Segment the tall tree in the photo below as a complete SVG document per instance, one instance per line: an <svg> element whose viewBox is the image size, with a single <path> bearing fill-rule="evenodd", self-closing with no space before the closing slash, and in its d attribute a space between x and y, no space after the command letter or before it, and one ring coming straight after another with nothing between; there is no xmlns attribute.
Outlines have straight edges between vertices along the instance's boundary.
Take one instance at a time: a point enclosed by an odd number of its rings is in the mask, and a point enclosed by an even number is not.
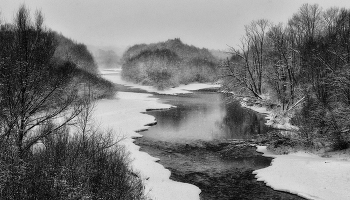
<svg viewBox="0 0 350 200"><path fill-rule="evenodd" d="M281 24L271 26L271 28L268 33L268 38L270 41L271 46L269 50L270 63L271 67L269 75L266 76L270 84L277 94L277 96L282 104L283 110L287 109L293 104L296 97L296 91L298 83L298 76L300 69L300 56L298 52L294 47L294 36L292 32Z"/></svg>
<svg viewBox="0 0 350 200"><path fill-rule="evenodd" d="M233 55L231 61L227 60L223 65L223 75L227 80L228 85L233 84L234 87L238 86L247 90L251 92L254 96L259 98L262 93L262 88L264 72L264 68L267 64L266 51L266 35L270 24L268 20L262 19L263 20L254 21L249 25L245 27L245 36L241 40L241 44L238 49L231 48L231 52Z"/></svg>
<svg viewBox="0 0 350 200"><path fill-rule="evenodd" d="M297 35L299 42L301 42L305 38L312 38L321 33L322 29L322 10L318 4L312 4L314 5L307 4L303 4L300 8L298 12L290 19L288 23L291 29L295 30L294 31Z"/></svg>
<svg viewBox="0 0 350 200"><path fill-rule="evenodd" d="M43 25L43 18L41 12L36 12L34 22L31 20L29 10L22 6L16 14L14 24L7 28L0 31L0 71L0 120L3 125L3 130L0 134L0 145L7 143L14 148L20 158L31 149L33 145L54 131L61 128L72 120L80 113L81 109L77 87L73 87L73 77L72 70L74 66L70 63L58 64L52 59L55 51L56 45L55 39L53 33L45 29ZM43 132L37 131L40 127L53 121L55 125L50 129Z"/></svg>

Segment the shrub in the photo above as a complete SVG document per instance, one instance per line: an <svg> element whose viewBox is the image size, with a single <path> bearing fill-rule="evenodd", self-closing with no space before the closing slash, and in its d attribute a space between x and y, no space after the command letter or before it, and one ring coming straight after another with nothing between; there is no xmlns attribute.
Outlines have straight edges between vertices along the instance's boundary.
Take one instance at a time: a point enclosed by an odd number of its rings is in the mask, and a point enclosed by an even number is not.
<svg viewBox="0 0 350 200"><path fill-rule="evenodd" d="M114 144L111 134L103 134L96 131L83 135L70 135L66 127L53 135L48 136L42 142L41 148L37 148L32 154L28 155L21 160L11 154L11 148L2 146L2 150L0 154L0 198L5 199L114 199L127 200L144 199L143 188L142 182L136 173L130 169L128 157L122 146Z"/></svg>

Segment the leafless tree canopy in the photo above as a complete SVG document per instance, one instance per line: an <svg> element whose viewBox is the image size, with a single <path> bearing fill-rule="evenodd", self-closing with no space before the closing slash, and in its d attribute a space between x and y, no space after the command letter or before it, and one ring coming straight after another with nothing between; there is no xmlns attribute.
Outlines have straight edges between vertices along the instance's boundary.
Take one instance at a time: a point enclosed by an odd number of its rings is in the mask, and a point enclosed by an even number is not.
<svg viewBox="0 0 350 200"><path fill-rule="evenodd" d="M23 5L16 14L15 20L12 26L3 28L0 33L1 37L0 44L3 48L0 49L0 69L1 73L0 82L0 100L1 126L3 130L0 137L1 142L9 142L15 146L19 155L22 155L28 151L32 145L55 130L59 129L70 121L79 114L81 105L80 98L75 87L71 87L74 81L72 75L69 71L71 67L69 63L59 64L54 62L53 57L57 43L56 42L53 33L45 29L43 25L43 17L41 13L37 12L33 21L28 10ZM37 134L37 128L51 121L60 122L56 126L44 133Z"/></svg>
<svg viewBox="0 0 350 200"><path fill-rule="evenodd" d="M348 83L349 75L350 50L349 46L350 30L349 25L350 11L333 7L324 11L317 5L304 4L290 19L286 24L272 24L265 20L254 21L246 27L246 32L238 48L231 48L232 57L223 62L221 66L225 86L231 91L248 93L258 98L265 93L273 96L284 111L288 111L304 100L301 116L305 117L298 124L302 127L314 127L304 132L322 134L326 137L330 136L338 143L346 138L350 131L349 124L345 119L349 114L349 87Z"/></svg>

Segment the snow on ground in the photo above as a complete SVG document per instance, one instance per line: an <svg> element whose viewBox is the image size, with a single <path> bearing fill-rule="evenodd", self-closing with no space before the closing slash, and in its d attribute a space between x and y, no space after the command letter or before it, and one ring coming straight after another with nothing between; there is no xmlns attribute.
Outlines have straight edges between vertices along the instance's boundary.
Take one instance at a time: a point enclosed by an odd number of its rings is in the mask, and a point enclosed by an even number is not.
<svg viewBox="0 0 350 200"><path fill-rule="evenodd" d="M117 73L121 73L121 70L123 69L119 68L115 68L111 69L99 69L99 74L104 75L104 74Z"/></svg>
<svg viewBox="0 0 350 200"><path fill-rule="evenodd" d="M259 181L264 181L269 186L276 190L284 191L299 195L307 199L324 200L350 200L350 192L349 188L350 184L350 161L349 157L341 156L336 156L329 158L325 158L314 154L303 152L292 153L287 155L275 155L268 152L265 146L259 146L257 151L264 153L264 156L270 157L274 157L270 167L257 170L253 172Z"/></svg>
<svg viewBox="0 0 350 200"><path fill-rule="evenodd" d="M136 88L144 90L148 92L161 94L174 95L178 94L193 93L190 91L197 90L207 88L216 88L221 86L219 84L201 83L193 83L186 85L181 85L177 87L164 90L158 90L152 86L148 86L136 84L122 80L120 76L116 77L117 76L109 76L107 75L119 74L121 73L121 69L110 69L108 70L101 70L100 73L102 75L106 75L108 76L104 76L104 78L114 83L116 83L131 87L132 88Z"/></svg>
<svg viewBox="0 0 350 200"><path fill-rule="evenodd" d="M95 109L94 116L96 123L100 125L100 128L107 130L111 129L117 138L125 138L119 143L125 146L130 155L132 161L131 165L134 170L138 171L145 184L145 192L150 199L157 200L199 200L200 189L193 185L185 183L177 182L170 180L170 171L164 168L161 164L157 163L159 159L155 158L144 152L139 151L139 147L133 143L132 137L138 137L142 136L134 131L149 128L145 125L155 122L154 116L140 113L146 111L146 109L167 109L173 106L160 103L157 98L153 98L151 94L141 93L117 92L115 99L104 99L98 101ZM190 93L186 90L194 90L210 86L203 84L192 84L185 87L176 88L166 91L157 91L150 87L146 86L141 86L123 81L120 77L120 69L115 70L105 70L101 71L101 75L105 78L115 83L142 89L151 92L167 94Z"/></svg>
<svg viewBox="0 0 350 200"><path fill-rule="evenodd" d="M328 158L322 157L313 153L301 152L291 153L287 155L277 155L270 152L266 149L266 146L258 146L257 151L263 153L264 156L274 158L270 166L266 168L260 169L253 172L258 180L259 181L264 181L265 184L276 190L292 193L308 199L319 200L350 200L350 192L349 188L350 184L350 154L335 154ZM284 124L279 124L274 121L275 114L264 107L252 106L247 106L244 101L241 101L242 106L266 115L267 125L271 125L275 128L290 130L299 128L290 124L288 118Z"/></svg>
<svg viewBox="0 0 350 200"><path fill-rule="evenodd" d="M248 106L245 101L244 98L242 102L241 100L241 106L247 108L248 108L262 114L266 115L265 119L267 120L266 123L266 125L270 126L277 129L290 130L296 130L300 129L298 127L291 124L290 123L290 118L284 117L277 122L276 121L276 115L273 111L269 110L266 109L268 108L261 106L263 107L255 106Z"/></svg>
<svg viewBox="0 0 350 200"><path fill-rule="evenodd" d="M143 125L154 122L155 118L150 115L142 114L145 110L150 108L155 109L166 109L171 107L170 105L159 103L156 98L151 98L151 94L123 92L118 92L115 99L105 99L98 101L94 113L94 118L98 125L99 124L101 129L112 129L117 138L123 137L125 138L121 143L130 152L130 156L132 160L132 165L133 169L140 172L141 176L145 183L146 188L146 192L151 199L158 200L199 200L200 189L193 185L185 183L176 182L169 179L170 175L170 171L166 169L161 165L155 161L159 160L144 152L139 151L139 146L134 145L132 137L142 136L134 131L147 128Z"/></svg>

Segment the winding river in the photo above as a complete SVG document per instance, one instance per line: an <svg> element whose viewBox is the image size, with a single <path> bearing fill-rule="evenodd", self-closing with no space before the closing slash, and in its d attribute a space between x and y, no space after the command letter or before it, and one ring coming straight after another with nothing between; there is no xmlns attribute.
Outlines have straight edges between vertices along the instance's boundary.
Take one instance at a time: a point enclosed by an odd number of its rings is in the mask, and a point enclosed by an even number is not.
<svg viewBox="0 0 350 200"><path fill-rule="evenodd" d="M152 94L163 102L175 106L168 110L150 110L145 113L156 117L157 124L140 133L144 136L134 142L142 148L140 150L160 159L159 163L171 171L171 179L196 185L202 190L201 200L212 199L303 199L297 196L281 192L275 191L256 180L252 172L270 165L272 159L260 155L251 144L241 139L251 139L260 134L265 134L267 129L263 115L242 107L238 102L226 102L224 95L214 90L200 90L189 94L169 95ZM145 91L117 84L119 91L148 93ZM120 79L119 74L112 74L114 79Z"/></svg>

